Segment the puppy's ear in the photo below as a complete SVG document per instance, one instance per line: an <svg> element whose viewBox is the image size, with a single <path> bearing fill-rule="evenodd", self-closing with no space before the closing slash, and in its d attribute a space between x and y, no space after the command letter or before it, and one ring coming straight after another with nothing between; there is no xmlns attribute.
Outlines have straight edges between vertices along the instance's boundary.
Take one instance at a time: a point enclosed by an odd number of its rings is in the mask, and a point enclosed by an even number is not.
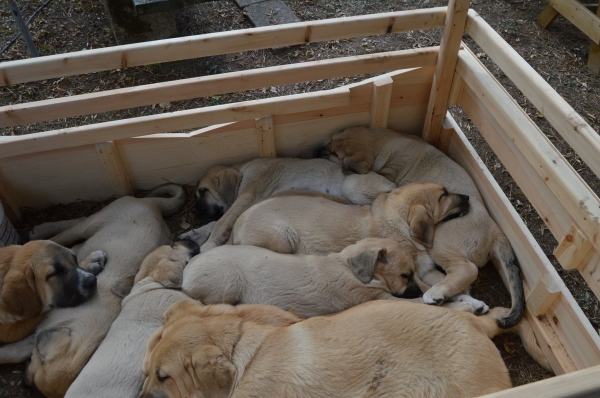
<svg viewBox="0 0 600 398"><path fill-rule="evenodd" d="M371 169L374 163L374 159L372 154L365 153L358 155L348 156L344 158L342 163L343 167L347 168L356 172L360 174L364 174L368 173Z"/></svg>
<svg viewBox="0 0 600 398"><path fill-rule="evenodd" d="M385 249L381 248L370 248L367 250L362 252L355 256L348 258L347 262L350 268L361 282L366 283L370 282L372 280L375 268L376 265L381 256L385 255Z"/></svg>
<svg viewBox="0 0 600 398"><path fill-rule="evenodd" d="M121 298L126 297L130 293L133 286L134 281L136 274L132 275L129 275L118 281L111 287L111 291L116 295Z"/></svg>
<svg viewBox="0 0 600 398"><path fill-rule="evenodd" d="M195 385L207 396L218 398L225 398L229 397L236 378L237 369L217 346L200 346L192 355L190 364L195 380Z"/></svg>
<svg viewBox="0 0 600 398"><path fill-rule="evenodd" d="M410 235L412 239L428 248L431 248L433 244L434 232L434 221L424 206L420 205L415 205L410 208L408 218L408 222L410 229Z"/></svg>
<svg viewBox="0 0 600 398"><path fill-rule="evenodd" d="M36 336L36 349L40 356L42 363L55 357L65 355L69 348L71 343L71 329L67 327L57 327L59 328L48 329L43 331Z"/></svg>
<svg viewBox="0 0 600 398"><path fill-rule="evenodd" d="M163 324L166 325L172 321L182 316L189 316L198 309L202 309L205 307L198 301L194 300L190 298L186 298L175 303L168 307L163 316Z"/></svg>
<svg viewBox="0 0 600 398"><path fill-rule="evenodd" d="M237 196L237 191L242 178L242 174L233 168L226 168L218 173L216 179L216 184L218 188L218 191L228 206L231 206L235 200Z"/></svg>
<svg viewBox="0 0 600 398"><path fill-rule="evenodd" d="M149 363L150 355L156 346L161 340L163 335L164 327L160 327L150 338L147 343L146 353L142 365L142 371L144 376L147 377L149 374Z"/></svg>
<svg viewBox="0 0 600 398"><path fill-rule="evenodd" d="M35 275L32 268L28 266L23 272L22 268L11 267L5 277L2 287L1 298L6 308L13 314L27 318L33 318L39 316L43 308L41 300L36 288Z"/></svg>

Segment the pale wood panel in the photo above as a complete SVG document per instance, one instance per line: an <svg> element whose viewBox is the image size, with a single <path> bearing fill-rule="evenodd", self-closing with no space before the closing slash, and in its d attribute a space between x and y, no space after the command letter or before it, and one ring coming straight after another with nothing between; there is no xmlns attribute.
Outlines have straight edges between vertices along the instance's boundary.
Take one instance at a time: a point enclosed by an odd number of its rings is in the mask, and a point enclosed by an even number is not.
<svg viewBox="0 0 600 398"><path fill-rule="evenodd" d="M443 33L431 90L425 123L423 129L423 137L426 141L435 146L438 142L442 124L448 108L451 87L457 60L457 56L460 46L469 8L469 0L450 0Z"/></svg>
<svg viewBox="0 0 600 398"><path fill-rule="evenodd" d="M276 155L274 134L273 127L273 117L266 117L268 118L257 119L255 120L257 137L259 146L259 152L260 157L275 157Z"/></svg>
<svg viewBox="0 0 600 398"><path fill-rule="evenodd" d="M548 309L558 297L561 292L558 286L551 275L547 274L541 276L528 294L526 300L527 306L534 316L545 315Z"/></svg>
<svg viewBox="0 0 600 398"><path fill-rule="evenodd" d="M600 17L597 16L582 4L576 0L549 0L549 5L550 5L572 23L581 31L589 37L595 44L600 45Z"/></svg>
<svg viewBox="0 0 600 398"><path fill-rule="evenodd" d="M466 31L483 50L502 70L510 80L514 83L566 141L573 148L596 175L600 177L600 163L597 156L600 152L600 136L591 127L584 118L577 113L508 43L474 11L470 9L466 27Z"/></svg>
<svg viewBox="0 0 600 398"><path fill-rule="evenodd" d="M124 169L118 149L114 142L97 143L95 146L97 152L105 168L108 177L113 187L114 192L117 197L128 195L133 195L133 189L128 177Z"/></svg>
<svg viewBox="0 0 600 398"><path fill-rule="evenodd" d="M0 85L6 85L93 72L172 61L254 50L265 48L305 44L309 42L317 42L375 35L421 29L427 29L443 27L446 7L393 12L280 25L154 41L36 58L32 59L4 62L0 67Z"/></svg>
<svg viewBox="0 0 600 398"><path fill-rule="evenodd" d="M293 64L213 75L160 83L151 84L66 97L5 106L0 108L0 127L14 126L18 125L142 106L254 89L315 80L366 74L378 73L415 67L435 65L439 46L419 49L413 49Z"/></svg>
<svg viewBox="0 0 600 398"><path fill-rule="evenodd" d="M546 28L550 26L556 19L560 14L559 12L554 9L551 5L547 5L538 16L537 21L543 28Z"/></svg>
<svg viewBox="0 0 600 398"><path fill-rule="evenodd" d="M526 289L530 290L542 276L548 274L559 288L561 293L549 309L547 317L549 322L569 356L570 361L562 360L559 348L542 343L542 348L548 357L561 362L561 367L553 369L559 373L569 370L571 361L578 369L600 364L600 338L587 319L527 228L462 132L454 124L456 132L451 141L449 148L449 156L467 170L475 182L485 201L490 214L506 235L514 249L523 270L524 281ZM535 323L541 322L532 316L529 320ZM541 325L537 325L534 329L539 331Z"/></svg>
<svg viewBox="0 0 600 398"><path fill-rule="evenodd" d="M393 79L389 77L385 77L373 82L372 86L371 115L369 125L370 128L386 128L387 126L389 111L391 103L391 99L393 88Z"/></svg>
<svg viewBox="0 0 600 398"><path fill-rule="evenodd" d="M100 200L113 196L114 192L101 161L92 145L79 148L53 151L32 156L26 156L9 159L5 159L0 162L0 173L15 194L16 202L22 207L40 207L58 203L69 203L79 199L86 200Z"/></svg>
<svg viewBox="0 0 600 398"><path fill-rule="evenodd" d="M534 397L553 398L576 397L591 397L600 396L600 366L596 366L590 368L540 381L480 397L481 398L529 398Z"/></svg>

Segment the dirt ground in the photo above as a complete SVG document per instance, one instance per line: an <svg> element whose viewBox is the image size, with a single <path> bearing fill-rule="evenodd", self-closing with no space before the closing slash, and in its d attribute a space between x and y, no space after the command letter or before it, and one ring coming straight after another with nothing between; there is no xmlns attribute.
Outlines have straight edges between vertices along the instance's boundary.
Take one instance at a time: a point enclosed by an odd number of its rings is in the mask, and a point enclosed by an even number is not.
<svg viewBox="0 0 600 398"><path fill-rule="evenodd" d="M262 50L77 76L0 88L0 104L4 105L178 79L268 66L399 49L424 47L439 44L440 29L282 48L276 51ZM547 3L543 0L512 2L505 0L473 0L472 5L548 82L562 96L585 118L596 131L600 130L600 78L592 74L585 65L590 41L565 19L560 17L548 30L541 29L534 20ZM81 0L54 0L29 27L41 56L115 45L102 2L92 2ZM556 241L510 176L460 109L453 109L457 120L568 287L596 330L600 324L600 303L576 271L563 271L552 255ZM1 129L0 135L17 135L84 124L258 98L273 97L295 93L327 89L363 79L359 76L284 86L155 105L11 128ZM299 18L304 21L389 11L446 6L445 0L311 0L297 1L285 0ZM184 36L252 27L248 20L232 0L223 0L185 8L177 14L177 21ZM574 152L549 125L544 116L531 105L482 51L465 35L464 40L533 119L597 194L600 190L600 182ZM517 337L507 336L494 340L508 365L513 384L520 385L551 376L525 354ZM510 305L509 297L492 266L486 266L473 286L473 295L492 305ZM77 217L97 210L99 204L81 204L62 206L42 212L26 212L26 222L19 230L24 234L32 224L56 219ZM36 397L40 394L20 386L20 366L1 366L0 371L0 397ZM18 30L5 6L0 11L0 46L9 41ZM188 212L183 211L169 220L174 235L185 229L200 225ZM0 61L28 58L28 53L21 39L0 57ZM31 0L18 2L25 19L44 1Z"/></svg>

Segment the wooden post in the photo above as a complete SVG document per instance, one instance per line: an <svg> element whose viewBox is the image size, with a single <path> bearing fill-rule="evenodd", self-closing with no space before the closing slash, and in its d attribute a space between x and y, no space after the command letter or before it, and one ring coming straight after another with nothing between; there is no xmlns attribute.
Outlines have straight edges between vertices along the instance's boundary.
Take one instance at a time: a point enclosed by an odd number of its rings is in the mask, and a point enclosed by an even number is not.
<svg viewBox="0 0 600 398"><path fill-rule="evenodd" d="M537 22L544 28L548 28L557 18L560 14L559 12L554 9L551 5L547 5L544 9L539 15L537 19Z"/></svg>
<svg viewBox="0 0 600 398"><path fill-rule="evenodd" d="M587 66L591 70L596 74L600 74L600 45L596 44L597 43L592 43L590 47ZM600 0L599 0L597 9L596 10L596 15L600 17Z"/></svg>
<svg viewBox="0 0 600 398"><path fill-rule="evenodd" d="M423 132L423 138L431 144L436 145L439 139L440 132L442 121L446 114L448 107L449 96L456 65L459 50L466 22L469 5L469 0L450 0L446 17L444 30L441 42L427 111L425 121Z"/></svg>
<svg viewBox="0 0 600 398"><path fill-rule="evenodd" d="M534 316L544 315L561 292L559 287L549 274L545 274L537 281L533 288L527 296L526 300L527 306Z"/></svg>
<svg viewBox="0 0 600 398"><path fill-rule="evenodd" d="M588 257L593 251L593 244L588 240L575 223L573 223L555 250L554 255L564 269L577 269L581 270L586 265Z"/></svg>
<svg viewBox="0 0 600 398"><path fill-rule="evenodd" d="M113 141L104 142L95 144L96 150L104 166L114 191L117 197L120 197L128 195L133 195L133 189L130 181L126 173L118 150Z"/></svg>
<svg viewBox="0 0 600 398"><path fill-rule="evenodd" d="M393 79L388 76L387 77L373 81L373 87L371 105L371 109L369 127L372 128L387 128L389 110L393 86Z"/></svg>
<svg viewBox="0 0 600 398"><path fill-rule="evenodd" d="M439 139L437 144L437 148L441 151L447 154L451 139L455 132L449 119L446 116L442 122L441 130Z"/></svg>
<svg viewBox="0 0 600 398"><path fill-rule="evenodd" d="M275 157L276 153L274 137L273 122L273 117L266 117L264 118L255 119L255 123L258 141L259 145L259 149L260 157Z"/></svg>

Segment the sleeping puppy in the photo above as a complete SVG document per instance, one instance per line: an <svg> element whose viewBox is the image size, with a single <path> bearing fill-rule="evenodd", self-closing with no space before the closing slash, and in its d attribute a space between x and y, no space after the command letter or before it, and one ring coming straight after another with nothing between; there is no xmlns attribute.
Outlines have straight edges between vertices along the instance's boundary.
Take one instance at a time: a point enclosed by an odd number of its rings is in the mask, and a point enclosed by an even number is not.
<svg viewBox="0 0 600 398"><path fill-rule="evenodd" d="M182 288L189 296L206 304L226 303L231 304L272 304L285 310L293 309L294 313L303 318L338 312L367 301L379 299L391 299L404 293L414 274L414 266L410 255L396 242L390 239L367 238L347 247L340 253L335 253L325 256L280 254L255 246L222 246L195 257L185 269Z"/></svg>
<svg viewBox="0 0 600 398"><path fill-rule="evenodd" d="M66 393L67 398L95 397L102 398L133 398L139 395L143 383L142 366L147 340L162 325L164 312L170 305L188 297L183 293L174 289L180 288L184 268L190 259L200 251L198 245L190 241L178 241L172 247L168 245L162 246L150 253L143 262L135 278L135 284L128 296L124 298L121 304L122 309L118 317L112 324L108 333L90 360Z"/></svg>
<svg viewBox="0 0 600 398"><path fill-rule="evenodd" d="M233 245L252 245L266 248L279 253L324 254L340 251L359 240L369 237L390 238L396 240L409 253L415 264L422 255L427 256L425 249L432 246L435 224L466 214L469 208L469 200L468 196L448 192L443 186L436 184L411 184L377 197L372 206L343 205L323 198L295 196L268 199L252 207L239 217L234 226L230 241ZM459 296L454 299L460 301L465 297ZM482 307L478 306L475 311L481 312Z"/></svg>
<svg viewBox="0 0 600 398"><path fill-rule="evenodd" d="M85 240L84 244L76 245L78 257L85 258L91 251L100 249L105 252L109 260L104 271L98 277L97 294L80 306L70 309L56 309L51 311L32 336L15 344L0 347L0 363L16 363L31 358L23 377L27 385L34 385L47 397L62 397L102 341L120 311L122 298L129 293L133 280L123 286L123 279L136 274L144 258L153 250L169 241L170 232L162 217L173 214L185 204L186 196L182 188L171 183L151 191L146 198L123 197L113 202L97 213L87 218L44 224L34 229L29 237L44 238L57 233L51 240L68 247ZM168 193L172 198L158 197Z"/></svg>
<svg viewBox="0 0 600 398"><path fill-rule="evenodd" d="M507 369L496 347L490 339L502 331L496 324L496 318L503 318L505 309L497 307L481 318L470 314L437 307L398 301L381 300L368 302L331 316L316 317L282 326L280 318L288 313L273 306L250 305L234 307L225 305L203 306L190 299L178 302L166 311L164 326L149 339L143 370L146 378L140 398L176 397L357 397L362 396L417 397L474 397L510 388L511 384ZM536 358L547 365L540 348L536 346L531 328L525 319L517 331Z"/></svg>
<svg viewBox="0 0 600 398"><path fill-rule="evenodd" d="M375 173L346 175L339 164L320 159L312 159L306 160L290 158L261 158L230 167L217 166L208 171L198 184L195 213L198 218L206 220L218 220L210 237L201 247L201 253L224 244L230 236L231 228L238 217L251 206L277 193L293 189L310 190L343 197L356 204L370 204L379 193L388 192L396 187L393 183ZM190 238L184 234L179 238Z"/></svg>
<svg viewBox="0 0 600 398"><path fill-rule="evenodd" d="M19 341L31 334L43 319L45 315L51 308L74 307L89 299L96 290L96 275L104 268L106 257L103 252L93 252L79 267L75 256L72 251L51 241L34 241L21 246L17 245L0 248L0 343L11 343Z"/></svg>
<svg viewBox="0 0 600 398"><path fill-rule="evenodd" d="M385 129L370 130L363 127L354 127L335 134L325 147L315 153L340 163L350 169L360 173L377 172L400 186L416 182L430 182L444 185L450 190L467 194L470 198L471 209L466 216L443 225L436 229L433 247L427 248L431 261L418 264L419 275L423 281L433 286L423 297L427 304L438 304L459 293L467 290L478 274L478 267L482 267L491 259L495 266L504 269L505 283L509 288L512 299L511 313L504 319L500 320L500 327L513 327L522 317L525 304L523 285L513 249L506 237L489 215L475 184L465 170L440 151L420 138ZM446 271L446 276L435 271L435 263Z"/></svg>

